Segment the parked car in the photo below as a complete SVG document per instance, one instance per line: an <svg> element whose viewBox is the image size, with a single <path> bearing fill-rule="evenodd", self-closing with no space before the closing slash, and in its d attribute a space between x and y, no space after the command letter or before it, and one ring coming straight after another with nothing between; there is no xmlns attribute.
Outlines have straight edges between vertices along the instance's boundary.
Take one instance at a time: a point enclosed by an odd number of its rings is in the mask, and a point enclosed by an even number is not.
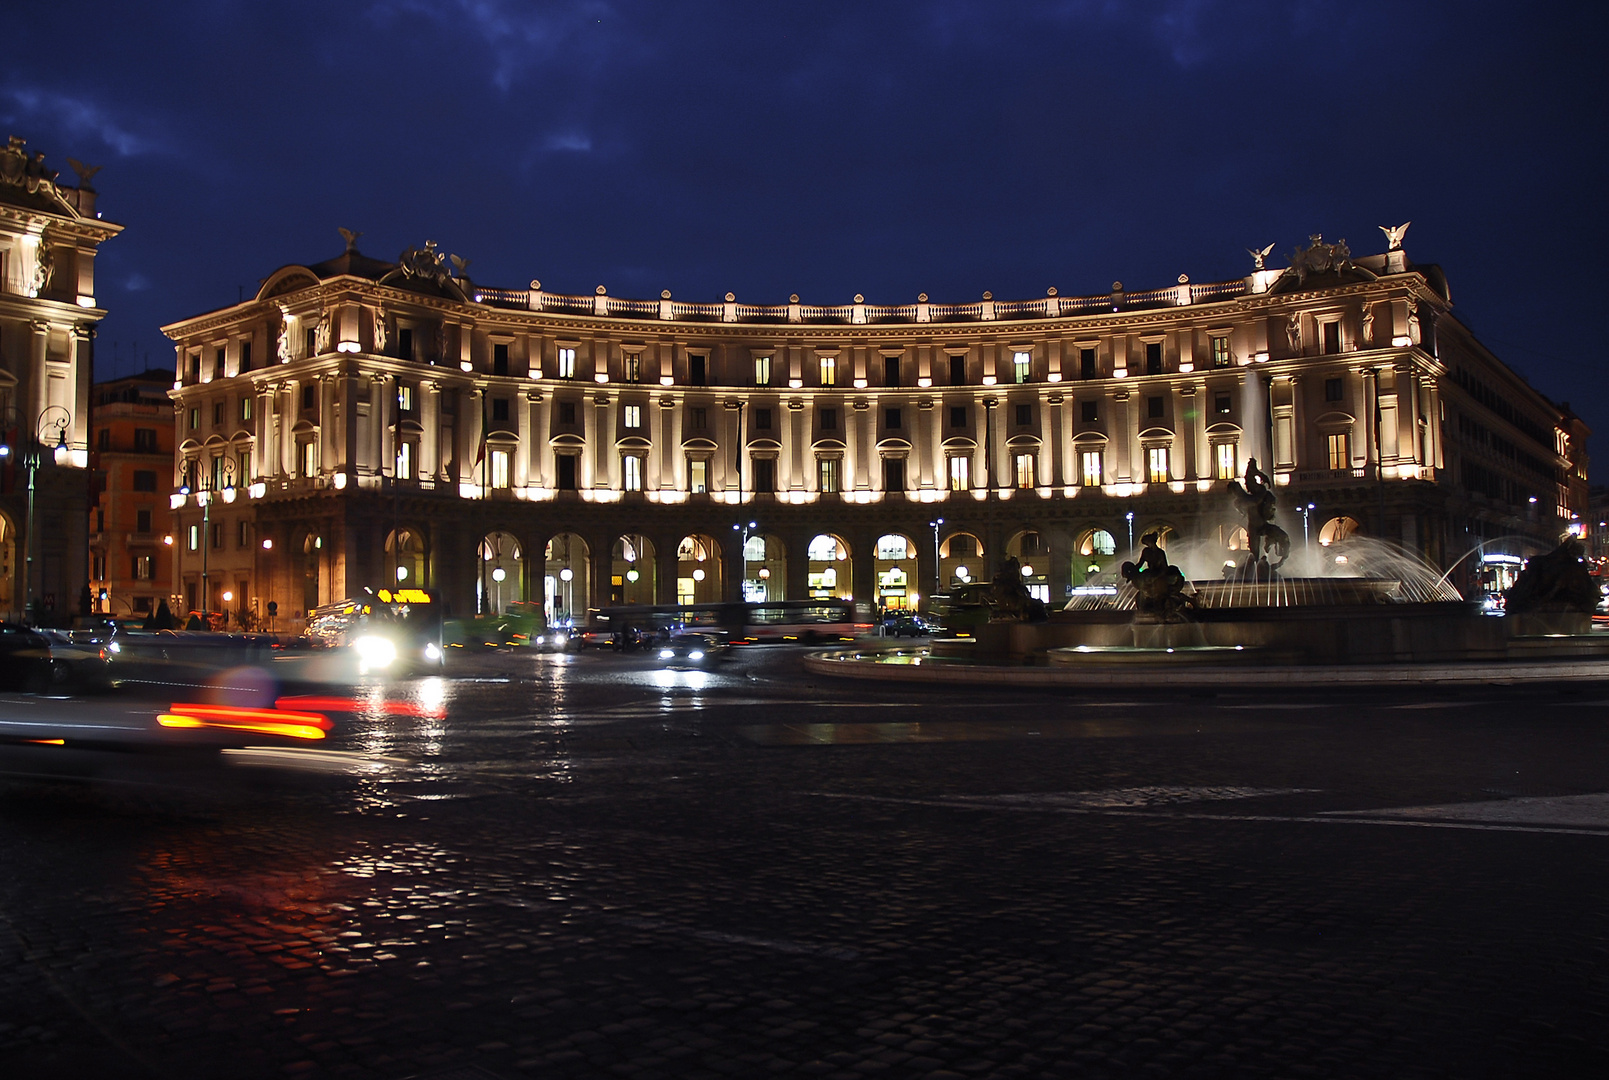
<svg viewBox="0 0 1609 1080"><path fill-rule="evenodd" d="M31 692L41 692L51 687L53 667L50 646L44 636L29 627L8 622L0 624L0 688Z"/></svg>

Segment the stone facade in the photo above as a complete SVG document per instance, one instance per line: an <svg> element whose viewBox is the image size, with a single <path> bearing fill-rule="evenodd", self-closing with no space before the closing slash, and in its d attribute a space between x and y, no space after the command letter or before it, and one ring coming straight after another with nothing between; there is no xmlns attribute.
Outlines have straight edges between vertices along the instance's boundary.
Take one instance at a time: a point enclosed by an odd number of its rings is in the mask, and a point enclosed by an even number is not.
<svg viewBox="0 0 1609 1080"><path fill-rule="evenodd" d="M1278 485L1284 528L1304 546L1360 533L1398 541L1444 567L1482 539L1517 536L1550 547L1574 511L1571 469L1585 470L1584 427L1495 358L1454 316L1441 269L1409 262L1397 232L1387 253L1359 258L1314 236L1284 270L1257 268L1245 279L1094 296L955 304L807 306L637 300L479 287L431 244L386 263L349 250L329 262L279 269L250 301L166 326L176 345L177 475L195 490L176 498L180 603L223 607L226 588L247 613L276 602L282 621L361 587L398 580L439 589L460 615L527 598L567 612L605 603L737 598L842 595L900 605L988 574L1005 554L1020 557L1032 591L1055 604L1156 527L1168 542L1240 543L1227 484L1255 457ZM217 545L204 554L187 540L204 515Z"/></svg>
<svg viewBox="0 0 1609 1080"><path fill-rule="evenodd" d="M90 462L95 475L95 491L90 511L90 585L96 611L122 616L141 616L152 613L170 596L173 564L170 501L173 490L173 440L172 405L167 395L172 383L171 373L155 370L93 386L93 445Z"/></svg>
<svg viewBox="0 0 1609 1080"><path fill-rule="evenodd" d="M0 422L6 454L0 468L0 608L8 619L21 619L28 607L37 621L62 622L78 611L86 583L89 431L94 328L107 313L97 306L93 263L100 243L118 234L122 227L102 220L95 208L97 194L88 181L97 170L72 162L80 177L79 187L68 186L18 137L0 150Z"/></svg>

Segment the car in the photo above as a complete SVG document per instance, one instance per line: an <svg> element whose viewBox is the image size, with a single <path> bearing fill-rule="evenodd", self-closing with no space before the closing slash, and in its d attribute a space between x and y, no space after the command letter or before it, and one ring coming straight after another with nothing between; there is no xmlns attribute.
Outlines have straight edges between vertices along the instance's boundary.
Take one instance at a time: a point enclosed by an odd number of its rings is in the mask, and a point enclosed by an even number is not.
<svg viewBox="0 0 1609 1080"><path fill-rule="evenodd" d="M730 652L730 642L722 635L705 632L675 634L662 644L657 651L657 658L665 667L700 667L713 660L726 658Z"/></svg>
<svg viewBox="0 0 1609 1080"><path fill-rule="evenodd" d="M20 624L6 622L0 624L0 688L30 692L39 692L49 689L53 681L53 667L50 644L38 631Z"/></svg>
<svg viewBox="0 0 1609 1080"><path fill-rule="evenodd" d="M921 637L930 636L942 629L937 621L924 614L912 612L903 612L885 622L884 635L895 637Z"/></svg>
<svg viewBox="0 0 1609 1080"><path fill-rule="evenodd" d="M93 640L79 640L74 632L55 629L37 630L48 646L50 685L54 688L105 688L111 685L111 662L113 642L104 644Z"/></svg>

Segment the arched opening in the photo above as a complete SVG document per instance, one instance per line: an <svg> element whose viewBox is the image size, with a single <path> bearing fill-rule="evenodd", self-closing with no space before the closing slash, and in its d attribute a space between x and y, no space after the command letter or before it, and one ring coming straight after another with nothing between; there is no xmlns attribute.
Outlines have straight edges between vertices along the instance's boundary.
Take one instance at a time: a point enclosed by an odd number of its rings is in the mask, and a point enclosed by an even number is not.
<svg viewBox="0 0 1609 1080"><path fill-rule="evenodd" d="M713 538L696 534L683 537L677 548L677 602L681 604L702 604L720 602L723 598L723 578L719 546Z"/></svg>
<svg viewBox="0 0 1609 1080"><path fill-rule="evenodd" d="M388 534L385 544L386 564L394 586L401 588L429 588L426 557L423 538L417 530L403 527Z"/></svg>
<svg viewBox="0 0 1609 1080"><path fill-rule="evenodd" d="M987 581L989 577L984 562L985 553L982 543L975 535L964 532L955 532L945 538L940 547L940 580L952 591L972 582Z"/></svg>
<svg viewBox="0 0 1609 1080"><path fill-rule="evenodd" d="M1116 560L1116 538L1108 531L1101 528L1091 528L1081 534L1075 546L1075 553L1072 563L1072 581L1086 583L1111 569Z"/></svg>
<svg viewBox="0 0 1609 1080"><path fill-rule="evenodd" d="M743 599L748 602L780 601L786 598L786 562L785 549L781 541L774 537L763 535L751 535L743 546Z"/></svg>
<svg viewBox="0 0 1609 1080"><path fill-rule="evenodd" d="M643 535L629 534L616 538L611 555L610 604L645 605L654 603L656 595L656 572L655 549L651 541Z"/></svg>
<svg viewBox="0 0 1609 1080"><path fill-rule="evenodd" d="M1342 515L1330 519L1319 529L1318 540L1319 544L1326 547L1345 540L1356 534L1361 527L1359 522L1352 517Z"/></svg>
<svg viewBox="0 0 1609 1080"><path fill-rule="evenodd" d="M1050 553L1048 541L1043 534L1035 530L1025 530L1013 536L1006 544L1007 555L1017 558L1020 564L1022 579L1031 596L1045 603L1049 603L1049 591L1048 576Z"/></svg>
<svg viewBox="0 0 1609 1080"><path fill-rule="evenodd" d="M476 581L476 614L500 614L510 609L509 605L525 599L526 579L523 551L519 541L510 533L498 531L485 536L478 548L478 571Z"/></svg>
<svg viewBox="0 0 1609 1080"><path fill-rule="evenodd" d="M329 600L324 571L327 561L324 538L318 532L309 532L305 538L302 546L303 554L303 586L302 593L304 613L318 607Z"/></svg>
<svg viewBox="0 0 1609 1080"><path fill-rule="evenodd" d="M918 580L917 549L914 540L902 534L890 533L877 538L875 552L875 573L877 584L877 601L881 606L893 610L917 610L920 599Z"/></svg>
<svg viewBox="0 0 1609 1080"><path fill-rule="evenodd" d="M10 613L14 610L16 562L15 558L16 540L16 529L10 518L5 513L0 513L0 610Z"/></svg>
<svg viewBox="0 0 1609 1080"><path fill-rule="evenodd" d="M544 555L544 573L543 596L544 614L549 626L568 625L577 613L577 605L584 609L589 599L589 550L585 541L577 534L563 533L552 538L547 544Z"/></svg>
<svg viewBox="0 0 1609 1080"><path fill-rule="evenodd" d="M842 539L830 534L819 534L810 541L807 549L809 594L811 598L852 598L852 566L848 547Z"/></svg>

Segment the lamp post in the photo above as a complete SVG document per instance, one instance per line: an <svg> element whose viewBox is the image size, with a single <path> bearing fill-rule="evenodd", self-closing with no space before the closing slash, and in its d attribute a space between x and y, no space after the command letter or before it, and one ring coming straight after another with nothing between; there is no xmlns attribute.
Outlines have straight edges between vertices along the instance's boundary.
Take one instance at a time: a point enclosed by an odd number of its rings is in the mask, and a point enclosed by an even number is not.
<svg viewBox="0 0 1609 1080"><path fill-rule="evenodd" d="M941 517L928 523L933 532L933 537L935 557L935 587L932 594L936 595L942 591L942 584L940 550L940 528L945 520Z"/></svg>
<svg viewBox="0 0 1609 1080"><path fill-rule="evenodd" d="M741 545L740 554L741 564L739 590L739 601L747 601L746 591L747 575L747 544L752 530L757 529L757 522L749 521L746 526L739 523L733 525L734 531L739 531L741 536Z"/></svg>
<svg viewBox="0 0 1609 1080"><path fill-rule="evenodd" d="M1304 529L1304 547L1310 547L1309 515L1315 508L1315 504L1310 502L1303 507L1302 510Z"/></svg>
<svg viewBox="0 0 1609 1080"><path fill-rule="evenodd" d="M1131 553L1134 547L1134 528L1133 524L1134 518L1134 512L1128 511L1125 516L1127 524L1128 534L1128 548Z"/></svg>
<svg viewBox="0 0 1609 1080"><path fill-rule="evenodd" d="M53 446L51 458L57 466L65 465L70 457L64 434L71 423L71 412L59 406L47 406L35 418L33 436L21 449L23 457L22 464L28 469L28 479L24 544L25 588L24 621L32 618L34 542L34 515L37 471L41 463L43 447ZM0 460L10 456L12 449L9 445L0 444Z"/></svg>
<svg viewBox="0 0 1609 1080"><path fill-rule="evenodd" d="M191 459L184 465L180 494L188 498L194 488L197 503L204 509L200 541L203 563L201 581L201 604L204 622L210 630L210 550L211 544L210 521L210 509L213 499L221 493L227 503L234 500L235 464L228 456L218 456L213 459L217 464L216 489L209 484L211 478L199 472L199 459Z"/></svg>

